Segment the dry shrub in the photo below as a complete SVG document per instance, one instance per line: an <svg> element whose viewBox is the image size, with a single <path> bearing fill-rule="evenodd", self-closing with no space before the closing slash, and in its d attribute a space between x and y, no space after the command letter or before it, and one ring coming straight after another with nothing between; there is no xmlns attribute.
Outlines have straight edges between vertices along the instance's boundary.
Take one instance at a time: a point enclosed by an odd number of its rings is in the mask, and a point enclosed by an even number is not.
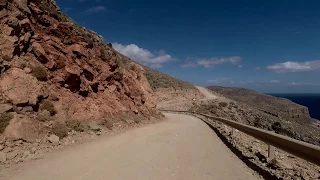
<svg viewBox="0 0 320 180"><path fill-rule="evenodd" d="M106 127L110 130L112 130L113 126L113 122L111 120L107 119L103 119L99 124L100 125Z"/></svg>
<svg viewBox="0 0 320 180"><path fill-rule="evenodd" d="M66 124L67 123L62 122L59 122L55 123L52 127L52 133L56 135L57 136L62 139L63 138L68 136L68 132L69 130Z"/></svg>
<svg viewBox="0 0 320 180"><path fill-rule="evenodd" d="M2 59L5 61L11 61L11 59L8 55L4 55L3 57L2 55Z"/></svg>
<svg viewBox="0 0 320 180"><path fill-rule="evenodd" d="M83 132L88 130L88 128L87 124L84 123L80 121L74 120L68 120L70 121L66 121L66 123L67 127L75 131L79 132Z"/></svg>
<svg viewBox="0 0 320 180"><path fill-rule="evenodd" d="M43 81L47 79L47 73L46 69L40 66L36 66L38 67L33 67L32 70L32 75L38 79L39 80Z"/></svg>
<svg viewBox="0 0 320 180"><path fill-rule="evenodd" d="M46 122L44 121L49 121L54 120L52 116L51 116L49 111L45 110L43 110L37 117L38 120L41 121Z"/></svg>
<svg viewBox="0 0 320 180"><path fill-rule="evenodd" d="M52 102L51 101L46 99L47 100L43 100L40 106L40 110L46 110L50 112L50 115L55 115L57 112Z"/></svg>

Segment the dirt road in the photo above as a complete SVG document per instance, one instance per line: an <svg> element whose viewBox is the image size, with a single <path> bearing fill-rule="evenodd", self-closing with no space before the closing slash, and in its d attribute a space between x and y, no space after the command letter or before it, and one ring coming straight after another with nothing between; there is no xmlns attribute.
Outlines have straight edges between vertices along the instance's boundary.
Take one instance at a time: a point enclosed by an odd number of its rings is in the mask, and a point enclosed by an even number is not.
<svg viewBox="0 0 320 180"><path fill-rule="evenodd" d="M197 89L204 95L206 99L215 99L220 98L216 95L215 95L206 88L204 87L196 86Z"/></svg>
<svg viewBox="0 0 320 180"><path fill-rule="evenodd" d="M48 155L42 159L20 165L9 169L5 169L0 172L0 179L27 180L103 180L109 179L120 180L130 179L145 180L212 180L247 180L260 179L257 175L237 158L220 140L207 125L200 120L192 116L172 114L166 114L167 120L160 123L132 130L110 137L103 137L96 141L65 149Z"/></svg>

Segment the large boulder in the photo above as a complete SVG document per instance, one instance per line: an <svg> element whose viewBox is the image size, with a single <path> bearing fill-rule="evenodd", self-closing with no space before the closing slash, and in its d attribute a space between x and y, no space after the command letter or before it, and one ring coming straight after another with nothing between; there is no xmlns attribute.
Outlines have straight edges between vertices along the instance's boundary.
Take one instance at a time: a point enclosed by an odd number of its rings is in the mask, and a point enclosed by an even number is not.
<svg viewBox="0 0 320 180"><path fill-rule="evenodd" d="M21 69L16 68L12 68L12 69L5 73L1 79L0 82L0 89L4 96L6 101L19 106L28 105L36 105L39 97L43 95L44 91L39 83L36 78L29 74L27 74Z"/></svg>
<svg viewBox="0 0 320 180"><path fill-rule="evenodd" d="M19 139L23 139L31 142L36 140L38 139L42 136L47 133L47 129L44 125L37 121L26 116L24 116L19 114L15 114L13 119L12 119L7 127L4 132L3 135L8 138Z"/></svg>

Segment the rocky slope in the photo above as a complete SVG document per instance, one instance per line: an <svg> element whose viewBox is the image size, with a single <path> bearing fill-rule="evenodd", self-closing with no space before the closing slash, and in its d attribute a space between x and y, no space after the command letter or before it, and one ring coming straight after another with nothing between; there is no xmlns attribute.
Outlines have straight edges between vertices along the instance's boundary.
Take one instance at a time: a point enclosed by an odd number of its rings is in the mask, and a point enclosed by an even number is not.
<svg viewBox="0 0 320 180"><path fill-rule="evenodd" d="M144 116L151 116L155 113L156 99L146 77L144 68L123 56L113 49L111 44L105 44L103 38L94 32L79 26L60 11L53 0L0 0L0 68L1 72L0 85L0 107L1 119L0 132L2 136L34 140L51 131L52 126L59 121L63 122L71 120L78 121L95 121L125 113L140 114Z"/></svg>
<svg viewBox="0 0 320 180"><path fill-rule="evenodd" d="M197 88L192 84L181 80L153 69L144 66L144 67L146 71L146 76L150 85L155 93L157 97L157 104L158 109L170 109L173 107L171 106L179 107L181 108L177 108L181 110L186 107L184 103L180 103L186 101L188 101L187 102L193 99L196 99L203 98L203 96ZM174 103L179 103L177 104Z"/></svg>
<svg viewBox="0 0 320 180"><path fill-rule="evenodd" d="M262 94L256 92L251 90L239 88L231 88L210 86L209 89L225 97L226 101L222 102L218 100L212 100L208 102L202 102L193 107L192 110L198 111L226 118L228 118L247 124L268 130L271 130L284 135L300 140L319 145L320 143L320 126L319 122L311 118L306 107L296 104L289 100L281 98L278 98Z"/></svg>

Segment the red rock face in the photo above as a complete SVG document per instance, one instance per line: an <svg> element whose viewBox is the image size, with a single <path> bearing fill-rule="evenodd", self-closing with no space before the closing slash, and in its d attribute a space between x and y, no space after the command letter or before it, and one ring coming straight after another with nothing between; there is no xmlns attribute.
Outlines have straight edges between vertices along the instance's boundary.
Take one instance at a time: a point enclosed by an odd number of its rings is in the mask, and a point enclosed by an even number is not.
<svg viewBox="0 0 320 180"><path fill-rule="evenodd" d="M155 108L156 100L144 74L144 69L118 53L110 45L105 45L102 37L77 25L61 13L52 0L16 0L4 1L0 0L0 7L0 65L1 74L0 85L2 96L1 103L6 103L17 106L32 106L36 114L38 112L36 107L42 100L54 95L60 99L54 104L58 110L57 117L84 120L97 120L102 117L131 111L135 113L141 113L149 116ZM44 77L37 77L33 71L37 67L46 71Z"/></svg>

